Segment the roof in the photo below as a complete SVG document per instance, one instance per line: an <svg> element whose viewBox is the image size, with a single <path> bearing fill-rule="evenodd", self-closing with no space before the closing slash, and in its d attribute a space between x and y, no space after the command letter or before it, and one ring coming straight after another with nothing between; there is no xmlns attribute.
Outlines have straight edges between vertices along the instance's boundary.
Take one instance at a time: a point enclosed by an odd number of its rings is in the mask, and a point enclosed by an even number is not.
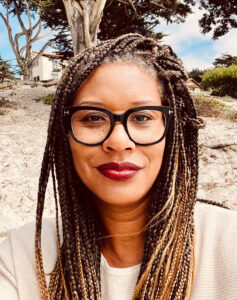
<svg viewBox="0 0 237 300"><path fill-rule="evenodd" d="M42 56L43 55L44 56L55 57L59 58L62 56L58 53L53 53L43 52ZM40 52L38 51L33 51L31 52L37 54Z"/></svg>
<svg viewBox="0 0 237 300"><path fill-rule="evenodd" d="M199 83L192 78L188 78L187 83L188 87L196 87L201 89L201 87Z"/></svg>

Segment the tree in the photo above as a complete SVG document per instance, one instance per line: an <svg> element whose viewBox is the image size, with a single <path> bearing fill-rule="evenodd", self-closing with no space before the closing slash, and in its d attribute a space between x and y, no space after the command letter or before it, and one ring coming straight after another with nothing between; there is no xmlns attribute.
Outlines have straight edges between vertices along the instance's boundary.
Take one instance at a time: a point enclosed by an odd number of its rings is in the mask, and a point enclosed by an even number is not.
<svg viewBox="0 0 237 300"><path fill-rule="evenodd" d="M56 38L56 45L58 50L70 55L72 48L75 55L85 48L93 46L97 41L97 37L101 40L117 37L120 34L132 32L138 32L151 37L161 38L163 34L154 32L154 27L159 24L161 19L165 20L167 23L178 22L182 22L188 14L192 12L192 6L196 2L192 0L175 0L169 1L159 0L90 0L48 0L38 2L42 9L41 17L50 28L59 30ZM73 45L70 42L69 29L71 33Z"/></svg>
<svg viewBox="0 0 237 300"><path fill-rule="evenodd" d="M31 53L32 51L32 44L37 41L46 37L50 32L42 34L42 22L39 17L38 20L35 20L39 11L39 7L26 0L23 1L19 0L0 0L0 3L6 12L5 16L0 11L0 16L5 24L7 29L8 33L9 40L14 53L22 75L25 80L28 80L30 77L30 73L34 63L39 59L43 52L49 45L53 43L53 40L47 41L36 56L32 57ZM12 29L10 22L10 16L16 16L22 31L18 33L13 36ZM26 14L28 21L28 26L25 25L23 18L21 18ZM25 45L20 46L20 38L25 38Z"/></svg>
<svg viewBox="0 0 237 300"><path fill-rule="evenodd" d="M202 29L202 33L206 34L207 33L213 31L213 35L212 36L214 40L228 33L231 28L237 28L237 21L236 17L237 13L237 4L236 0L223 1L217 0L200 0L200 8L205 9L206 11L203 16L200 20L199 23Z"/></svg>
<svg viewBox="0 0 237 300"><path fill-rule="evenodd" d="M236 28L236 22L234 18L236 14L236 7L235 0L228 1L208 0L197 1L193 0L175 0L169 1L159 0L45 0L43 1L39 0L38 4L42 7L42 18L50 28L59 30L55 38L56 40L55 48L66 56L71 56L74 49L74 55L82 50L95 44L97 39L97 33L100 40L117 37L119 35L124 33L135 32L141 33L146 36L151 36L160 39L163 34L154 32L155 26L159 24L161 19L165 20L167 23L178 22L183 22L188 14L192 12L192 6L199 2L200 9L207 9L200 21L200 25L204 34L216 27L212 38L216 38L228 32L230 27ZM72 41L69 33L71 31Z"/></svg>
<svg viewBox="0 0 237 300"><path fill-rule="evenodd" d="M193 69L191 69L193 70L188 73L189 77L194 79L196 82L201 83L202 79L201 75L202 76L204 72L204 71L197 68Z"/></svg>
<svg viewBox="0 0 237 300"><path fill-rule="evenodd" d="M6 78L9 79L13 79L14 77L14 72L13 72L9 69L11 68L10 64L6 61L4 61L1 57L0 55L0 83L4 83L3 82Z"/></svg>
<svg viewBox="0 0 237 300"><path fill-rule="evenodd" d="M220 57L215 59L215 62L214 60L213 65L216 67L220 67L224 66L228 67L232 65L233 64L237 65L237 56L232 56L228 54L224 54Z"/></svg>

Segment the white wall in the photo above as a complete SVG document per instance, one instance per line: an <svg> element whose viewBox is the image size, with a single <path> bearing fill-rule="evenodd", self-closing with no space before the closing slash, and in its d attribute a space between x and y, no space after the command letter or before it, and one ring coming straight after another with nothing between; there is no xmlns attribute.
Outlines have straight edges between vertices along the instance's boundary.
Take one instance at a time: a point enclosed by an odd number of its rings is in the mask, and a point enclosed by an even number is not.
<svg viewBox="0 0 237 300"><path fill-rule="evenodd" d="M44 80L59 79L62 75L62 68L60 64L60 60L58 58L58 67L59 71L54 70L53 66L53 61L50 57L43 55L38 59L38 65L34 64L33 68L32 69L32 73L31 78L32 80L36 80L36 78L41 81ZM54 57L51 58L55 59ZM35 55L34 52L33 55Z"/></svg>

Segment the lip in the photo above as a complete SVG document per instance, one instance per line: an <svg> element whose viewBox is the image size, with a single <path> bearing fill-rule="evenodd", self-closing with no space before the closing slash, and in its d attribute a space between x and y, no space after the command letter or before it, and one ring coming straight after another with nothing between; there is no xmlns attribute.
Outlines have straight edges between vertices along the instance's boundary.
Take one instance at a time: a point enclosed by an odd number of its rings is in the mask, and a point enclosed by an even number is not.
<svg viewBox="0 0 237 300"><path fill-rule="evenodd" d="M133 177L141 168L141 167L129 162L115 163L117 162L111 162L103 164L102 164L97 167L98 171L99 171L106 177L112 180L120 181L124 181L129 179Z"/></svg>

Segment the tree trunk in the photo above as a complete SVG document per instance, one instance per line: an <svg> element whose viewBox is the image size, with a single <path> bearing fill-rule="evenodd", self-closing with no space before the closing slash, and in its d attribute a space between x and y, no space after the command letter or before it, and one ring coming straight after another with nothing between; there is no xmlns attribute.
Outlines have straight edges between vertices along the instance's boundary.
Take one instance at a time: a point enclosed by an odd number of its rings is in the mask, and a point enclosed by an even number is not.
<svg viewBox="0 0 237 300"><path fill-rule="evenodd" d="M62 0L64 4L69 25L73 43L74 56L85 49L96 45L97 41L97 35L102 15L106 0Z"/></svg>

